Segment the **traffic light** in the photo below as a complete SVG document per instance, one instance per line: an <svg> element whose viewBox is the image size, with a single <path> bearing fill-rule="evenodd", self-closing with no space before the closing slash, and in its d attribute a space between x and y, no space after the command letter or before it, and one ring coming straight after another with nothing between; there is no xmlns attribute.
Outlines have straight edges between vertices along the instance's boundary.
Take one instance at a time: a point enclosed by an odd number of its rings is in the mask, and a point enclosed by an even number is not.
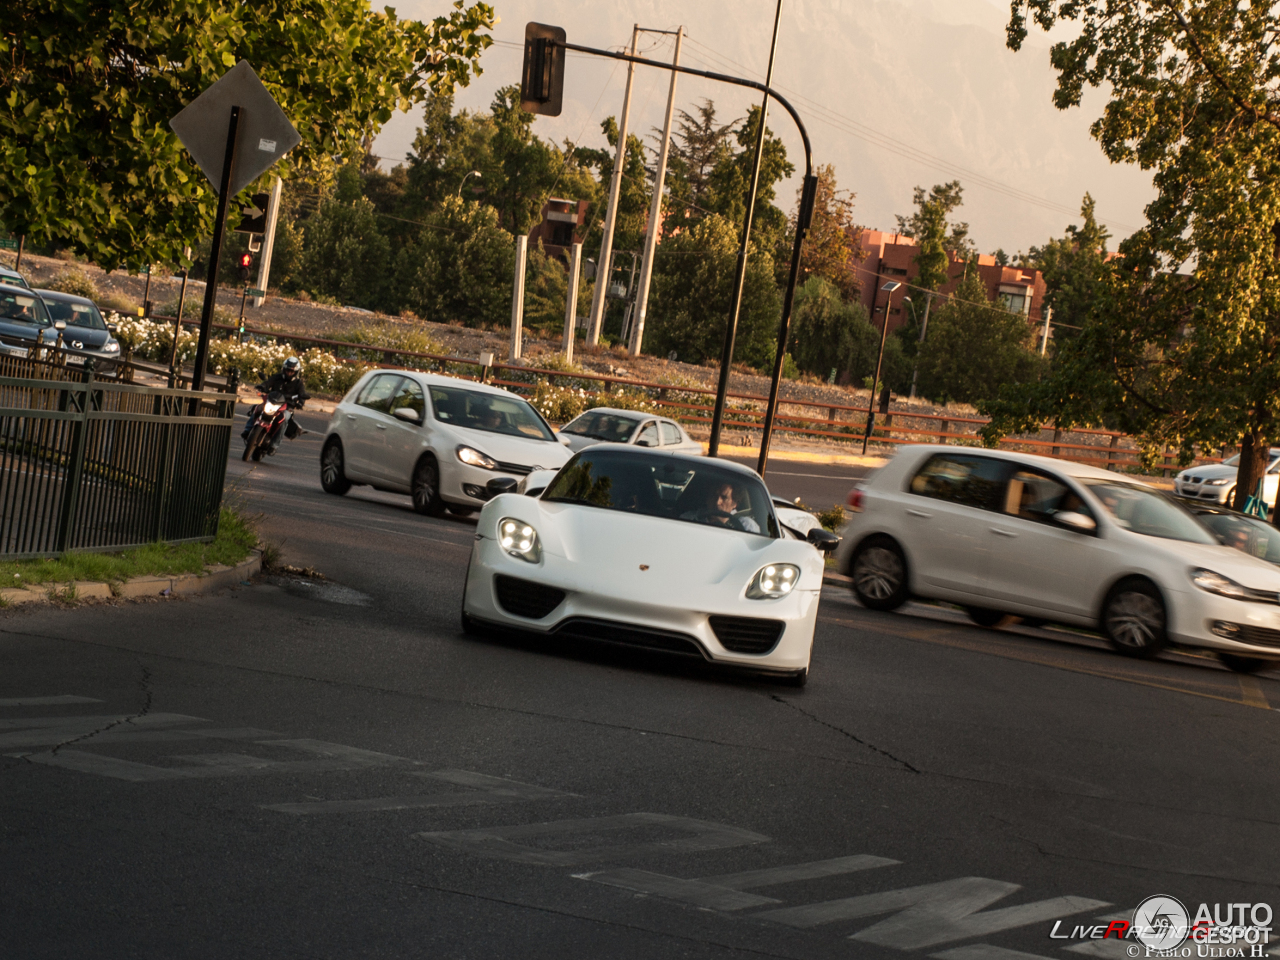
<svg viewBox="0 0 1280 960"><path fill-rule="evenodd" d="M521 107L525 112L550 116L559 116L561 112L564 81L566 31L562 28L530 22L526 26L524 58L521 89Z"/></svg>
<svg viewBox="0 0 1280 960"><path fill-rule="evenodd" d="M240 281L247 282L250 278L250 271L253 261L253 256L249 253L240 254L238 274Z"/></svg>

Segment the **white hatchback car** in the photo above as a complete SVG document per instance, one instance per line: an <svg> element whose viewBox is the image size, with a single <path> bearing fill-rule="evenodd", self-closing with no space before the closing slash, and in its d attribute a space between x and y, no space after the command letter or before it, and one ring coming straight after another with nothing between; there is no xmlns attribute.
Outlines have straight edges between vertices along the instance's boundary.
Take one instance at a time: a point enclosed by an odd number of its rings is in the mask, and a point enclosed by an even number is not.
<svg viewBox="0 0 1280 960"><path fill-rule="evenodd" d="M995 626L1007 614L1100 629L1120 653L1151 657L1169 642L1213 649L1232 670L1255 670L1280 657L1280 570L1223 544L1179 503L1148 486L1097 468L1029 455L924 444L904 449L850 494L852 513L837 554L837 569L851 577L854 593L866 607L890 611L914 596L956 602L980 625Z"/></svg>
<svg viewBox="0 0 1280 960"><path fill-rule="evenodd" d="M557 469L568 460L571 452L542 417L522 398L505 390L445 376L408 371L373 370L362 377L337 406L330 421L321 455L321 481L325 491L342 496L355 484L369 484L374 488L411 494L416 512L439 516L447 506L465 511L479 508L497 492L515 489L519 478L547 467Z"/></svg>

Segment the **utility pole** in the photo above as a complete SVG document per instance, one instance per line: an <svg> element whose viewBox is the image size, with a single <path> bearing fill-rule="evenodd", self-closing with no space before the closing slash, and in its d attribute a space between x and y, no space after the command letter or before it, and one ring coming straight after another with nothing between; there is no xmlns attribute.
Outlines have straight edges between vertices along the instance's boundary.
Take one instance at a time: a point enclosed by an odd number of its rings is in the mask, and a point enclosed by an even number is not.
<svg viewBox="0 0 1280 960"><path fill-rule="evenodd" d="M746 202L746 208L736 269L731 305L725 334L717 392L711 427L707 456L717 457L736 336L736 331L742 300L750 237L757 194L760 168L767 125L767 115L783 0L778 0L765 82L765 94L762 100L759 126Z"/></svg>
<svg viewBox="0 0 1280 960"><path fill-rule="evenodd" d="M675 94L678 72L672 70L663 131L663 136L655 176L654 190L651 203L636 301L634 328L630 345L631 356L638 356L641 352L657 235L660 228L665 176L669 153ZM679 64L683 33L682 25L676 32L673 66Z"/></svg>
<svg viewBox="0 0 1280 960"><path fill-rule="evenodd" d="M562 348L566 363L572 363L573 359L577 320L577 307L579 280L581 269L582 243L574 243L571 248L567 285L565 319Z"/></svg>
<svg viewBox="0 0 1280 960"><path fill-rule="evenodd" d="M513 286L510 354L510 361L518 360L522 355L522 324L523 318L528 237L521 235L516 238L515 268Z"/></svg>
<svg viewBox="0 0 1280 960"><path fill-rule="evenodd" d="M1050 329L1050 323L1052 315L1052 307L1046 307L1040 353L1043 357L1046 353Z"/></svg>
<svg viewBox="0 0 1280 960"><path fill-rule="evenodd" d="M612 247L623 168L625 163L630 104L636 63L629 62L622 112L618 132L618 141L611 181L603 235L598 261L597 272L586 341L588 345L597 345L600 335L605 307L608 282L611 272ZM640 30L637 23L633 28L633 35L630 48L630 56L636 56L638 34Z"/></svg>
<svg viewBox="0 0 1280 960"><path fill-rule="evenodd" d="M275 233L282 190L282 179L276 176L270 195L266 212L265 225L260 255L259 272L257 287L264 295L254 297L254 307L259 308L263 305L268 287Z"/></svg>

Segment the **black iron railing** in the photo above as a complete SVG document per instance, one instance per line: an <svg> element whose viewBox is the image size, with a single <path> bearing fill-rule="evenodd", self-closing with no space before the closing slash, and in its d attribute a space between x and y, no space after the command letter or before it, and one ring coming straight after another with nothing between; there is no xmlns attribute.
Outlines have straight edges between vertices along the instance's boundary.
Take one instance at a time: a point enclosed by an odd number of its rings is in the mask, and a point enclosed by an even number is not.
<svg viewBox="0 0 1280 960"><path fill-rule="evenodd" d="M172 542L209 540L216 536L234 414L235 394L156 388L95 379L92 362L83 369L54 368L28 360L21 368L8 357L0 374L0 556L11 559L57 555L69 550L116 550L162 540Z"/></svg>

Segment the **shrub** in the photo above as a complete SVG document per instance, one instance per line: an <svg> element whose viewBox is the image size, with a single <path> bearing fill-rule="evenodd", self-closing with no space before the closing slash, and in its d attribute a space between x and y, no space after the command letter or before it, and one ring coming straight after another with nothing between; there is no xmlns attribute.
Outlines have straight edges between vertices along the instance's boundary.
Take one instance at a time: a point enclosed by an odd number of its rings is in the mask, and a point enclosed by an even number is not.
<svg viewBox="0 0 1280 960"><path fill-rule="evenodd" d="M591 407L599 405L595 402L595 398L582 389L550 384L547 380L540 380L528 400L548 421L560 424L566 423Z"/></svg>
<svg viewBox="0 0 1280 960"><path fill-rule="evenodd" d="M84 270L77 266L67 267L45 285L45 289L53 290L90 299L95 299L99 293L93 281Z"/></svg>

